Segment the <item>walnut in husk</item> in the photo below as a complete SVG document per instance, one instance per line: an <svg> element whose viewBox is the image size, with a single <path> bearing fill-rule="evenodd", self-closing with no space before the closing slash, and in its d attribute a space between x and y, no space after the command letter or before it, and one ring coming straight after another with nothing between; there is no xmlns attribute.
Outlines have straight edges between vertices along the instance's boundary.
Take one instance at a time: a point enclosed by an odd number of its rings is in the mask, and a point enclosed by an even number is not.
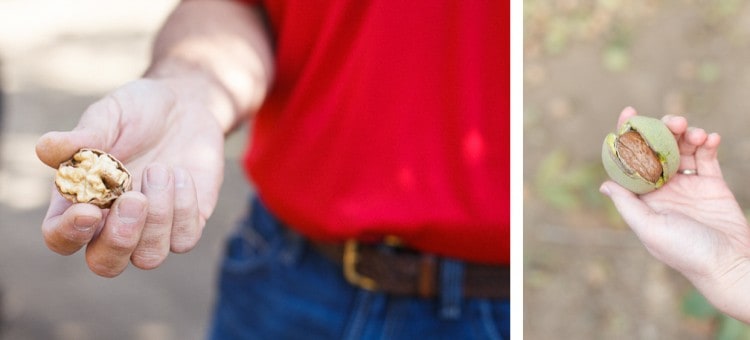
<svg viewBox="0 0 750 340"><path fill-rule="evenodd" d="M109 208L117 197L131 189L132 182L130 174L121 162L109 154L99 150L85 148L80 150L69 160L60 164L55 177L55 183L58 190L65 198L74 203L90 203L102 208Z"/></svg>
<svg viewBox="0 0 750 340"><path fill-rule="evenodd" d="M609 177L622 186L637 194L644 194L660 188L675 175L680 164L680 158L678 145L672 133L662 121L655 118L640 116L634 116L624 123L618 132L607 135L602 147L602 162Z"/></svg>

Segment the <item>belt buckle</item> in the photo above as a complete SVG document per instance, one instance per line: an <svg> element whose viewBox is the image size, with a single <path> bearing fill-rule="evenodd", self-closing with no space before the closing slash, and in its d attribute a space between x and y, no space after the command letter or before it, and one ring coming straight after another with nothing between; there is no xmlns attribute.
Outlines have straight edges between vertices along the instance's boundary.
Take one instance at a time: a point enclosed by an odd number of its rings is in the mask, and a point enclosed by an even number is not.
<svg viewBox="0 0 750 340"><path fill-rule="evenodd" d="M354 239L346 240L343 256L343 270L345 279L351 284L360 288L370 291L376 290L377 286L376 282L372 278L362 275L357 271L356 267L359 260L359 243Z"/></svg>

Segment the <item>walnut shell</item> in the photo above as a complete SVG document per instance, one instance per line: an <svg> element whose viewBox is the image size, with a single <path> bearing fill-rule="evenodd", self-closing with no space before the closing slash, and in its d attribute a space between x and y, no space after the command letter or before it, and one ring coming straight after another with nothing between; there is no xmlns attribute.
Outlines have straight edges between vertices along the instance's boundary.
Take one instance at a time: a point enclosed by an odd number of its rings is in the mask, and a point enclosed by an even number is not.
<svg viewBox="0 0 750 340"><path fill-rule="evenodd" d="M640 176L653 183L656 183L662 175L663 169L657 155L649 146L638 132L631 130L621 135L617 138L616 147L617 154L622 164L630 170L629 172L637 172Z"/></svg>
<svg viewBox="0 0 750 340"><path fill-rule="evenodd" d="M617 133L611 133L606 137L602 147L602 162L609 177L622 186L637 194L644 194L660 188L676 173L680 163L679 148L673 135L666 125L659 119L642 116L634 116L624 123Z"/></svg>
<svg viewBox="0 0 750 340"><path fill-rule="evenodd" d="M90 203L102 208L109 208L117 197L131 189L132 185L131 175L121 162L108 153L96 149L82 148L71 159L59 165L55 178L55 184L62 196L74 203Z"/></svg>

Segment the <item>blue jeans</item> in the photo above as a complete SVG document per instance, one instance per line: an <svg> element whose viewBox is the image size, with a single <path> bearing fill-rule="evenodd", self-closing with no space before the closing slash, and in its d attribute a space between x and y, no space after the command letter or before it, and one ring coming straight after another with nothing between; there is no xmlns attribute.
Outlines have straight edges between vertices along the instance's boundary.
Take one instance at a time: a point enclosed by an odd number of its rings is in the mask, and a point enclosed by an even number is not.
<svg viewBox="0 0 750 340"><path fill-rule="evenodd" d="M209 336L213 339L480 339L509 339L510 301L493 299L465 299L460 296L462 262L450 260L441 261L440 298L431 299L397 296L363 290L350 285L343 277L340 266L320 254L301 236L285 226L267 211L258 199L254 199L250 215L229 239L219 281L219 291Z"/></svg>

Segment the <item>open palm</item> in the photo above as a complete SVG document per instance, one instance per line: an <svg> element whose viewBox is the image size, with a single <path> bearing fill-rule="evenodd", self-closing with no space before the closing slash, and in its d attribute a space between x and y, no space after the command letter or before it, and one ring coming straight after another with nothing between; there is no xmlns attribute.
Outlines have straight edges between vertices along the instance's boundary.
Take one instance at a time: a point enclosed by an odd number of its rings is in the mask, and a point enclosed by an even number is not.
<svg viewBox="0 0 750 340"><path fill-rule="evenodd" d="M223 175L223 132L210 111L210 107L203 97L176 91L165 81L143 79L127 84L89 107L81 118L77 127L71 131L46 133L37 143L37 155L48 166L55 167L82 147L96 148L110 153L123 162L133 175L134 190L123 194L114 204L110 211L102 211L89 204L72 204L53 190L50 206L42 228L47 246L60 254L72 254L86 245L86 259L92 271L103 276L114 276L123 271L131 259L134 265L146 269L155 268L163 261L169 251L182 252L190 250L200 237L203 226L215 207Z"/></svg>

